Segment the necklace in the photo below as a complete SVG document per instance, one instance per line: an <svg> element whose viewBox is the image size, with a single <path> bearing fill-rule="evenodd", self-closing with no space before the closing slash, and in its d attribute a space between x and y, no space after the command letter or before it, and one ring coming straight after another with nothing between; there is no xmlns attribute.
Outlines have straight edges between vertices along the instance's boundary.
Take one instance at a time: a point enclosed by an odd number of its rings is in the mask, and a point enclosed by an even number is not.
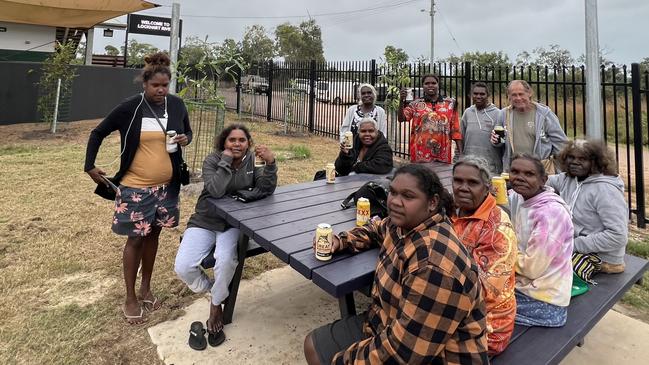
<svg viewBox="0 0 649 365"><path fill-rule="evenodd" d="M167 98L166 95L164 99L165 103L165 111L163 115L164 118L168 118L167 105Z"/></svg>

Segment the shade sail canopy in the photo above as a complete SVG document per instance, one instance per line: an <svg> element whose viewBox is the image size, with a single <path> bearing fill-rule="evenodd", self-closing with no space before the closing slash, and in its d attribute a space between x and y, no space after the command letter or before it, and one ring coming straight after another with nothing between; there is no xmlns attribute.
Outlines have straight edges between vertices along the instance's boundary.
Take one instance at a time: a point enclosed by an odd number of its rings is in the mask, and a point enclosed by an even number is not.
<svg viewBox="0 0 649 365"><path fill-rule="evenodd" d="M134 0L49 0L0 0L0 21L26 24L73 28L89 28L106 20L130 13L153 8L159 5L146 1Z"/></svg>

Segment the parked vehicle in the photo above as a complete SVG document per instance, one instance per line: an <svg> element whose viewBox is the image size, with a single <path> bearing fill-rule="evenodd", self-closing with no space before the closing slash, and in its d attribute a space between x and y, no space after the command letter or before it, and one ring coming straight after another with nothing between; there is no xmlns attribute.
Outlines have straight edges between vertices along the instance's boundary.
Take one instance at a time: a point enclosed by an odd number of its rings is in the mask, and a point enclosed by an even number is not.
<svg viewBox="0 0 649 365"><path fill-rule="evenodd" d="M308 94L310 91L310 80L308 79L297 78L295 79L294 80L294 88L300 90L300 91Z"/></svg>
<svg viewBox="0 0 649 365"><path fill-rule="evenodd" d="M346 104L352 104L357 102L356 93L357 83L350 81L318 81L316 85L316 100L327 103L330 102L335 105Z"/></svg>
<svg viewBox="0 0 649 365"><path fill-rule="evenodd" d="M241 84L243 92L251 93L268 94L269 86L268 81L266 78L256 75L247 75L242 78Z"/></svg>

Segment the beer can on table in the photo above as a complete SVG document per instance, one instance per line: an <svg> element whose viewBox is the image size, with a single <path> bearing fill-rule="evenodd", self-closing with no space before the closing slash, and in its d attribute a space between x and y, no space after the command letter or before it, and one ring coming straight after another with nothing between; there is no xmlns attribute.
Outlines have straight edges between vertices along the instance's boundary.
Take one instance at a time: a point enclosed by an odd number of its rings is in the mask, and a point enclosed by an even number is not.
<svg viewBox="0 0 649 365"><path fill-rule="evenodd" d="M318 224L316 231L316 251L315 253L316 259L323 261L327 261L331 259L332 255L331 251L333 242L333 231L331 225L326 223Z"/></svg>
<svg viewBox="0 0 649 365"><path fill-rule="evenodd" d="M356 212L356 226L364 226L369 222L370 218L370 201L366 198L360 197L356 204L357 209Z"/></svg>
<svg viewBox="0 0 649 365"><path fill-rule="evenodd" d="M496 201L498 205L508 205L508 199L507 192L506 183L505 179L499 176L492 177L492 184L495 190L496 194Z"/></svg>
<svg viewBox="0 0 649 365"><path fill-rule="evenodd" d="M335 183L335 179L336 175L335 170L335 165L332 163L328 163L326 166L325 170L326 174L326 182L330 184L331 184Z"/></svg>
<svg viewBox="0 0 649 365"><path fill-rule="evenodd" d="M346 148L351 149L353 148L353 134L351 131L347 131L344 135L344 144Z"/></svg>

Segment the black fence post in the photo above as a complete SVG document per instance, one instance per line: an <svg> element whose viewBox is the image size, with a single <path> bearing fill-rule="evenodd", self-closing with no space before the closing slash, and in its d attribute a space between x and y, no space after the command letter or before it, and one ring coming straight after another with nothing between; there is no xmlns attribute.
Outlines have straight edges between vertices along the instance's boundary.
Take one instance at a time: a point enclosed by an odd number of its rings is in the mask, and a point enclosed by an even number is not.
<svg viewBox="0 0 649 365"><path fill-rule="evenodd" d="M267 107L267 121L271 121L272 105L273 83L273 61L269 60L267 64L268 66L268 79L267 100L268 98Z"/></svg>
<svg viewBox="0 0 649 365"><path fill-rule="evenodd" d="M632 80L631 84L632 100L632 110L634 142L635 172L636 214L638 228L646 228L645 211L644 171L643 160L643 138L641 114L641 75L640 68L638 63L632 63L631 68L631 72Z"/></svg>
<svg viewBox="0 0 649 365"><path fill-rule="evenodd" d="M370 66L371 70L370 79L370 84L376 87L377 79L377 71L376 60L372 58Z"/></svg>
<svg viewBox="0 0 649 365"><path fill-rule="evenodd" d="M312 133L314 132L315 102L315 94L316 72L316 63L315 59L310 61L309 76L309 105L308 124L309 132Z"/></svg>
<svg viewBox="0 0 649 365"><path fill-rule="evenodd" d="M241 68L237 67L236 76L236 87L235 85L236 93L236 111L239 116L241 112L241 86L242 72L243 72Z"/></svg>
<svg viewBox="0 0 649 365"><path fill-rule="evenodd" d="M463 106L466 110L472 103L471 93L472 77L472 71L471 62L464 62L464 75L463 79L464 83L463 87L464 89L464 104ZM461 115L462 111L459 111Z"/></svg>

